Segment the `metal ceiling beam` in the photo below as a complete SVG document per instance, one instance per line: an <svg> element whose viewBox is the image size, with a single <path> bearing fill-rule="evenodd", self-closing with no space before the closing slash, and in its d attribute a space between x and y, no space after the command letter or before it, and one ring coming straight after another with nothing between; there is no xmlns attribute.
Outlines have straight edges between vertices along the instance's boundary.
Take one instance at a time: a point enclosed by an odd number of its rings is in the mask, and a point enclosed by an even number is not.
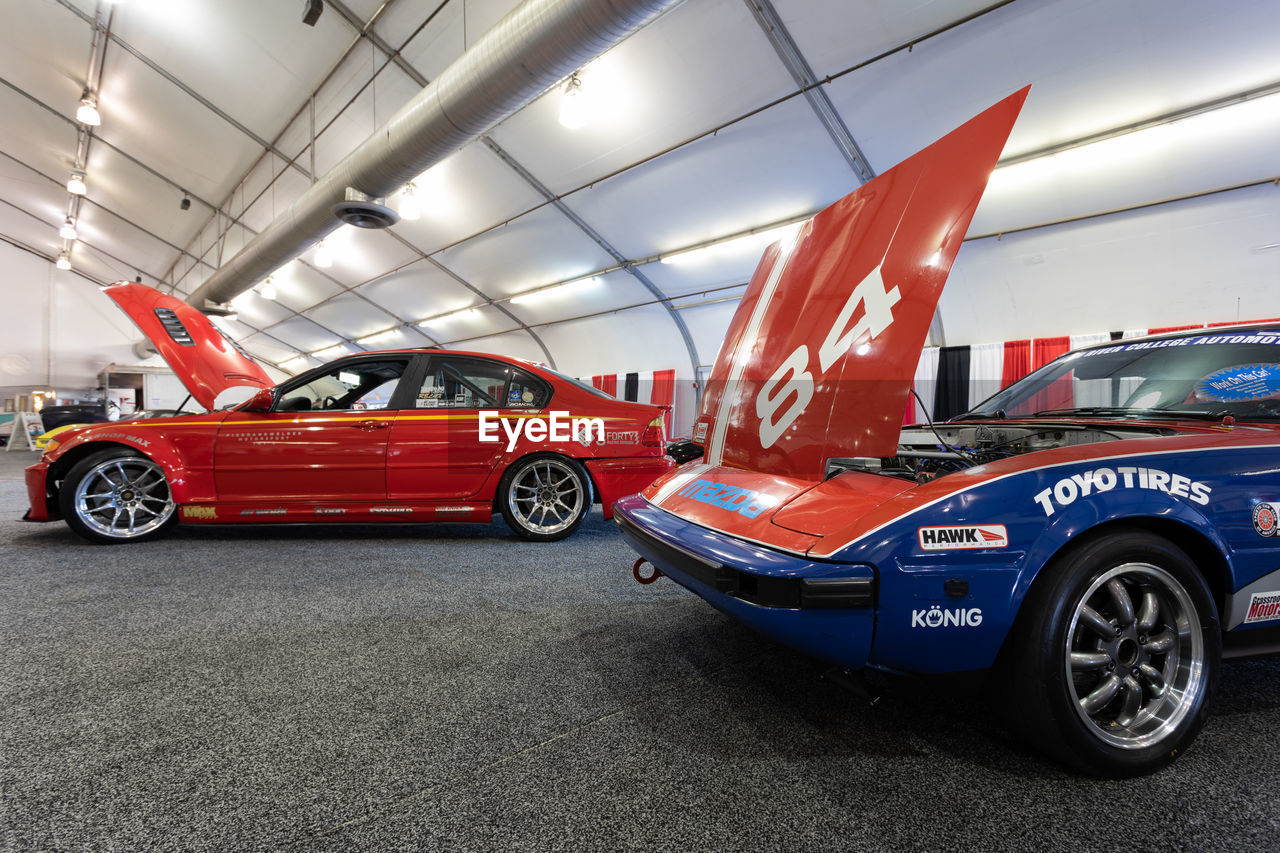
<svg viewBox="0 0 1280 853"><path fill-rule="evenodd" d="M862 183L870 181L876 174L822 87L813 87L818 80L801 51L786 28L770 0L745 0L761 29L774 48L782 62L798 85L805 88L805 96L813 111L850 167Z"/></svg>
<svg viewBox="0 0 1280 853"><path fill-rule="evenodd" d="M672 4L675 0L527 0L507 16L303 195L254 240L187 298L192 305L204 305L204 299L225 302L338 227L331 210L350 186L372 197L385 197L532 100L549 86L644 25Z"/></svg>

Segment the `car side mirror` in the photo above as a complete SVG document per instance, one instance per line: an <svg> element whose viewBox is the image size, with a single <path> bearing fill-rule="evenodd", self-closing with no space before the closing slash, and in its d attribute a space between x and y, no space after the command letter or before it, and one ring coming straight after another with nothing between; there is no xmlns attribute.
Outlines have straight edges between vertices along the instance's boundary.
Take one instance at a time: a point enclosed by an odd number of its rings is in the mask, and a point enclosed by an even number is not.
<svg viewBox="0 0 1280 853"><path fill-rule="evenodd" d="M243 407L242 411L255 412L269 412L273 401L273 393L272 389L261 389L252 396Z"/></svg>

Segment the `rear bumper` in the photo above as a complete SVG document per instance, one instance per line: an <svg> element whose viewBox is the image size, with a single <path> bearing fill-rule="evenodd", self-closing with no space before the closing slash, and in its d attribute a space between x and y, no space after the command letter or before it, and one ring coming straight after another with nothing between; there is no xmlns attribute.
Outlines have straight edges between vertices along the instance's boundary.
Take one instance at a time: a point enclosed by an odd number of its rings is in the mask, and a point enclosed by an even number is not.
<svg viewBox="0 0 1280 853"><path fill-rule="evenodd" d="M613 516L615 502L621 497L642 491L655 480L675 467L674 461L667 456L654 456L583 460L599 493L604 513L604 518L608 519Z"/></svg>
<svg viewBox="0 0 1280 853"><path fill-rule="evenodd" d="M874 568L864 564L821 562L777 552L701 527L653 506L637 494L620 499L616 507L616 521L632 547L669 577L700 596L716 608L791 647L840 666L862 669L867 663L873 641L876 588Z"/></svg>
<svg viewBox="0 0 1280 853"><path fill-rule="evenodd" d="M49 499L47 491L47 479L48 465L43 462L39 462L25 469L24 477L29 499L29 509L22 519L26 521L48 521L52 519L49 510Z"/></svg>

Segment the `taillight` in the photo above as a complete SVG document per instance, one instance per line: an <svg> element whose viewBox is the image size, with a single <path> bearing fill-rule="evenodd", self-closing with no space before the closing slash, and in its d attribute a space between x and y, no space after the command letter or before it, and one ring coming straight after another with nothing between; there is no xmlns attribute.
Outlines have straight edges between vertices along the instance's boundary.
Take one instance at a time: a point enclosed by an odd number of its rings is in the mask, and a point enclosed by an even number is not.
<svg viewBox="0 0 1280 853"><path fill-rule="evenodd" d="M664 417L660 415L652 420L648 425L643 434L641 441L642 445L648 447L663 447L665 444L665 424Z"/></svg>

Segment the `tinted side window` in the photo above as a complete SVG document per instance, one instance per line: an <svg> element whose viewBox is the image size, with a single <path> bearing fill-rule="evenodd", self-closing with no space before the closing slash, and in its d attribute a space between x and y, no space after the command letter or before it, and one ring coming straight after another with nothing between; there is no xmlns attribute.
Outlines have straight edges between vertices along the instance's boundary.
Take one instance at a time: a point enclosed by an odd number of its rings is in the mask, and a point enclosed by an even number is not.
<svg viewBox="0 0 1280 853"><path fill-rule="evenodd" d="M551 394L545 383L530 374L506 364L479 359L438 357L433 360L415 399L415 406L419 408L490 408L519 407L535 408L546 404Z"/></svg>
<svg viewBox="0 0 1280 853"><path fill-rule="evenodd" d="M310 377L306 382L286 388L277 404L276 411L314 411L375 410L387 408L408 360L392 359L339 364L323 374Z"/></svg>

